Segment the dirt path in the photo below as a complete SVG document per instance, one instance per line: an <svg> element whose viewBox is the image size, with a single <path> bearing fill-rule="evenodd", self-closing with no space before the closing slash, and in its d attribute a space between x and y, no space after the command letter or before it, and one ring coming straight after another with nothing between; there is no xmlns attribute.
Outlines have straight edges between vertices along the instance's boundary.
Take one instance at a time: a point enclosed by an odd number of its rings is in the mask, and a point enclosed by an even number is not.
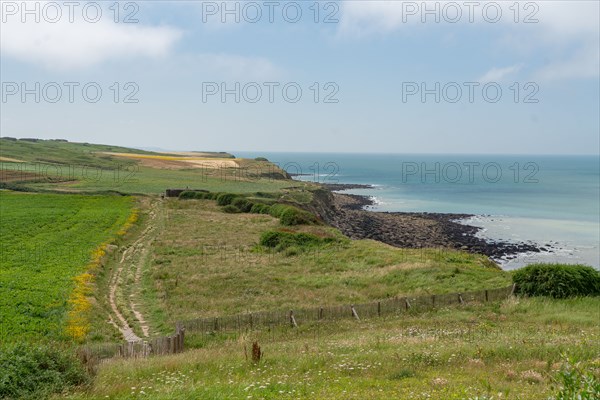
<svg viewBox="0 0 600 400"><path fill-rule="evenodd" d="M109 287L109 302L112 312L116 319L110 318L112 324L116 326L122 334L125 340L129 342L136 342L144 340L132 328L132 321L128 321L127 317L119 308L119 304L125 303L126 310L131 312L140 328L142 336L146 339L150 334L150 329L143 315L138 309L137 301L141 293L141 281L144 267L150 254L150 247L154 239L155 227L157 216L161 209L161 201L156 201L151 205L147 225L137 240L124 250L117 267L112 274Z"/></svg>

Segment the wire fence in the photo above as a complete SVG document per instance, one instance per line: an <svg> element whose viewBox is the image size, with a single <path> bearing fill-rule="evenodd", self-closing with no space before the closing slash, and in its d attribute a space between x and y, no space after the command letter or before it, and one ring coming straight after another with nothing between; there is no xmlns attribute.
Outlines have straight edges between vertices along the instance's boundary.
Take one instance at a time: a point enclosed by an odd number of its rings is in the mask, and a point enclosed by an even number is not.
<svg viewBox="0 0 600 400"><path fill-rule="evenodd" d="M297 327L299 324L344 319L366 319L385 316L396 316L409 311L413 312L436 308L469 303L481 303L502 300L514 293L514 284L504 288L436 295L430 295L399 297L359 304L347 305L327 306L289 310L254 312L221 317L203 318L177 322L189 332L206 333L223 332L245 332L267 327L284 326Z"/></svg>
<svg viewBox="0 0 600 400"><path fill-rule="evenodd" d="M360 320L401 315L410 312L419 312L439 308L467 304L491 302L503 300L514 294L515 284L507 287L459 293L398 297L358 304L315 307L290 310L269 311L246 313L221 317L201 318L178 322L175 334L169 336L159 337L149 341L129 342L118 344L90 344L80 348L80 358L87 363L96 364L110 358L118 357L127 358L144 358L155 355L177 354L184 351L185 332L209 335L219 332L240 334L267 328L271 331L275 327L284 327L297 328L303 324L350 319Z"/></svg>
<svg viewBox="0 0 600 400"><path fill-rule="evenodd" d="M184 351L185 335L185 328L178 326L176 332L172 335L155 338L149 341L132 341L119 344L115 343L101 344L92 344L84 346L79 349L79 356L86 364L91 363L97 363L103 360L116 357L129 358L145 358L154 355L164 355L180 353Z"/></svg>

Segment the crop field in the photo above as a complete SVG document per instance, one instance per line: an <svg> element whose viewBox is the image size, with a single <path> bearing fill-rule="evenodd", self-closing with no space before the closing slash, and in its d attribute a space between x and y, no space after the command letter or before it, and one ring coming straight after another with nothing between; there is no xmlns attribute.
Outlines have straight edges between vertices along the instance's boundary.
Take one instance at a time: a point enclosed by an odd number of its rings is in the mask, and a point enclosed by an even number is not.
<svg viewBox="0 0 600 400"><path fill-rule="evenodd" d="M114 173L106 172L97 177L86 179L80 179L72 183L65 184L64 188L87 191L115 190L126 193L139 193L143 194L156 193L163 193L168 188L182 188L203 189L216 192L239 192L273 191L292 186L302 186L306 184L268 178L257 178L244 176L242 171L238 176L226 169L205 169L197 168L182 170L174 170L160 169L141 166L123 170L116 178Z"/></svg>
<svg viewBox="0 0 600 400"><path fill-rule="evenodd" d="M59 141L40 141L10 140L0 137L0 184L11 183L10 189L18 187L36 191L100 192L115 191L130 194L161 194L168 188L183 188L204 189L213 191L234 192L274 191L291 186L305 186L309 184L280 179L284 176L281 170L270 162L247 159L234 159L229 153L193 153L175 154L157 153L121 147L83 143L71 143Z"/></svg>
<svg viewBox="0 0 600 400"><path fill-rule="evenodd" d="M152 152L116 146L112 146L86 143L71 143L63 141L51 140L38 140L34 141L20 140L10 140L6 138L0 138L0 161L15 161L36 163L81 165L84 166L102 168L111 168L119 164L133 164L133 160L117 160L101 153L104 152L117 152L139 154L153 154Z"/></svg>
<svg viewBox="0 0 600 400"><path fill-rule="evenodd" d="M168 188L181 188L202 189L218 192L237 192L276 191L289 187L311 187L310 183L278 179L266 176L256 176L257 173L267 174L278 170L270 166L243 160L241 168L215 168L211 167L201 168L177 169L156 168L134 164L116 164L110 168L66 164L68 165L33 163L0 162L0 182L20 183L31 191L57 190L72 192L101 192L114 191L130 194L161 194Z"/></svg>
<svg viewBox="0 0 600 400"><path fill-rule="evenodd" d="M72 311L85 311L89 286L94 278L86 272L98 263L104 251L103 246L123 233L122 229L130 217L134 203L132 198L119 196L94 196L43 194L26 194L0 191L0 214L2 221L0 225L1 260L0 279L0 342L28 339L60 339L66 337L69 329L86 329L78 325L82 324L81 315L73 315Z"/></svg>

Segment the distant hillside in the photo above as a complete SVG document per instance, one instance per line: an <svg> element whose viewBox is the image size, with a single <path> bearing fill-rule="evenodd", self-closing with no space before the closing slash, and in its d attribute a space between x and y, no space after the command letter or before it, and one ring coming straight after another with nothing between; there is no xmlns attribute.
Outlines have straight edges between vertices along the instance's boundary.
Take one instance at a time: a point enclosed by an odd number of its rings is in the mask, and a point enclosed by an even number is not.
<svg viewBox="0 0 600 400"><path fill-rule="evenodd" d="M136 159L117 159L105 153L118 153L152 155L168 155L168 154L118 146L97 144L70 142L62 139L46 140L31 138L19 139L4 137L0 139L0 161L7 162L34 162L58 164L67 164L105 168L110 168L137 163ZM196 153L205 157L233 158L231 154L223 152L200 152Z"/></svg>

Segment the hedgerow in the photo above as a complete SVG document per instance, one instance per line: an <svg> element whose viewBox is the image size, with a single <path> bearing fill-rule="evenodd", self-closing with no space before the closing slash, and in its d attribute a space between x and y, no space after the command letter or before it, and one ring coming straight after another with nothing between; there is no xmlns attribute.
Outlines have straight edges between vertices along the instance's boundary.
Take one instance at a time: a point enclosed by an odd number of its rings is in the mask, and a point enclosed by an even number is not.
<svg viewBox="0 0 600 400"><path fill-rule="evenodd" d="M517 286L517 292L523 294L531 296L547 296L555 298L563 298L581 296L596 296L600 295L600 272L591 267L583 265L555 264L532 264L516 271L513 276L513 281Z"/></svg>

